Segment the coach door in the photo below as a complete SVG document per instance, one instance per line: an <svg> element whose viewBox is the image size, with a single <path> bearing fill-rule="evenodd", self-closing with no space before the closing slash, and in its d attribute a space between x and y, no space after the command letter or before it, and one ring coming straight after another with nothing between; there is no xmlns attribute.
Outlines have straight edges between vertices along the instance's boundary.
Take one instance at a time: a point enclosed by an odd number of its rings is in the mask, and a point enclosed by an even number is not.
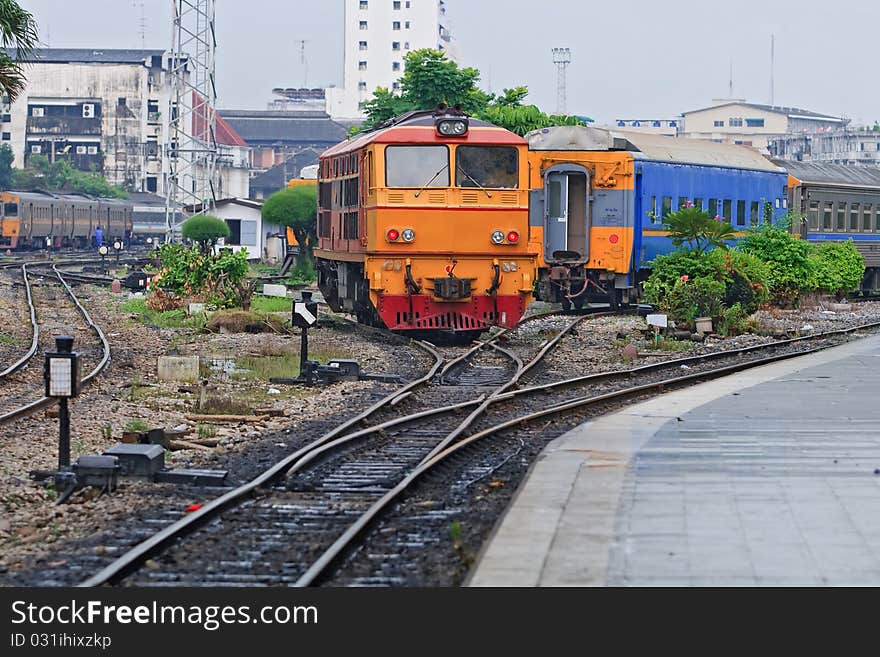
<svg viewBox="0 0 880 657"><path fill-rule="evenodd" d="M589 175L585 169L572 167L560 170L555 168L546 174L545 183L545 207L544 254L546 262L584 262L588 259L589 197Z"/></svg>

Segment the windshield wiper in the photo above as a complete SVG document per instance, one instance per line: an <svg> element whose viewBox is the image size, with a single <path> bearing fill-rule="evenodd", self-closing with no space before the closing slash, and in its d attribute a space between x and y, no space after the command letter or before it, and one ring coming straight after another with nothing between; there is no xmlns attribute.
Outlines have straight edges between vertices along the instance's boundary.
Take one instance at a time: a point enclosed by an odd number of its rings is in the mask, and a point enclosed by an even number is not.
<svg viewBox="0 0 880 657"><path fill-rule="evenodd" d="M475 186L486 193L487 197L492 198L491 193L485 188L475 179L469 174L459 165L457 170L465 176L471 181L473 182Z"/></svg>
<svg viewBox="0 0 880 657"><path fill-rule="evenodd" d="M422 188L417 191L414 196L418 198L422 192L426 189L449 167L448 163L435 173L433 177L426 182L422 187Z"/></svg>

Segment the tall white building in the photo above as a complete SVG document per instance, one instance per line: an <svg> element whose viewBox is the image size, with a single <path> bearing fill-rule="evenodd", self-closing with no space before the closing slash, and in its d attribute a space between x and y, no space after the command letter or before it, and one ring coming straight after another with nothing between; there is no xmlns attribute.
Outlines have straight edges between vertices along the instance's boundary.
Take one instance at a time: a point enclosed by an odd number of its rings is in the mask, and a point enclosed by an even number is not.
<svg viewBox="0 0 880 657"><path fill-rule="evenodd" d="M444 0L345 0L344 82L342 88L327 88L327 112L336 118L363 118L363 103L372 98L372 92L379 86L396 90L398 78L405 72L404 56L410 51L425 48L440 49L454 58L450 50L452 39L448 26Z"/></svg>

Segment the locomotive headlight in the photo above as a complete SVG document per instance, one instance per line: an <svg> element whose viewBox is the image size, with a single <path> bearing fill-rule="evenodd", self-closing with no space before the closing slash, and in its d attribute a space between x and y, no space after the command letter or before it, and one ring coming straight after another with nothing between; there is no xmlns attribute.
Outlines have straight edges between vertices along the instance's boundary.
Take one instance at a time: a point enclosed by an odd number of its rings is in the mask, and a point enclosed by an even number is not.
<svg viewBox="0 0 880 657"><path fill-rule="evenodd" d="M468 130L468 121L460 119L456 119L454 120L439 120L436 125L437 131L441 136L452 137L457 137L464 136Z"/></svg>
<svg viewBox="0 0 880 657"><path fill-rule="evenodd" d="M413 242L415 238L415 234L414 230L410 228L407 228L402 231L401 236L404 242Z"/></svg>
<svg viewBox="0 0 880 657"><path fill-rule="evenodd" d="M497 230L492 233L491 238L492 242L499 245L504 242L505 236L503 232L499 230Z"/></svg>

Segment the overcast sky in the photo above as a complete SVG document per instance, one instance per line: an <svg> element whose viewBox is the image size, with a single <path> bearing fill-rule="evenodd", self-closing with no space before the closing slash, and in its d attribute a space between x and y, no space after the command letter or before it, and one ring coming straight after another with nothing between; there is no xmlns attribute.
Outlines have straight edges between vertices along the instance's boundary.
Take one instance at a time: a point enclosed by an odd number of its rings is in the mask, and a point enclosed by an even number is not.
<svg viewBox="0 0 880 657"><path fill-rule="evenodd" d="M671 118L687 110L705 107L712 98L728 97L729 64L733 61L734 96L766 104L770 94L770 35L776 35L775 102L870 122L880 119L880 85L876 84L877 30L880 25L880 4L874 0L740 0L733 2L630 0L623 2L588 2L577 0L445 0L462 64L481 69L483 88L495 90L524 83L531 89L530 101L551 112L556 106L556 73L549 50L555 46L572 48L568 79L568 111L607 122L617 118ZM306 78L295 39L307 39L308 86L342 85L342 0L218 0L216 23L218 40L217 73L220 107L262 109L270 99L272 87L302 86ZM172 0L19 0L38 19L42 39L52 47L141 47L141 4L144 8L144 45L148 48L170 48Z"/></svg>

